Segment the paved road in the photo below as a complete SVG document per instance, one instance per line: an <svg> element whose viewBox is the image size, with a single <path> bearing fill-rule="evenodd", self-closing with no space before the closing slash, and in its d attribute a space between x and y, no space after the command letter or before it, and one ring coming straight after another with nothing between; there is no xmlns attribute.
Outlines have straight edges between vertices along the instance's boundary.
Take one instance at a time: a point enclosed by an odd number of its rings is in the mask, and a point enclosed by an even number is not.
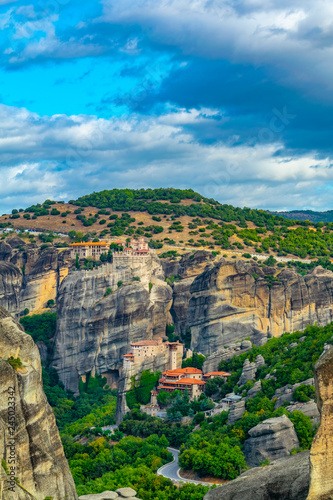
<svg viewBox="0 0 333 500"><path fill-rule="evenodd" d="M163 466L157 471L157 475L161 475L173 481L178 482L192 483L197 484L209 485L212 483L208 483L187 479L183 479L179 474L180 466L179 468L178 460L180 452L172 447L167 449L172 453L173 457L173 461Z"/></svg>

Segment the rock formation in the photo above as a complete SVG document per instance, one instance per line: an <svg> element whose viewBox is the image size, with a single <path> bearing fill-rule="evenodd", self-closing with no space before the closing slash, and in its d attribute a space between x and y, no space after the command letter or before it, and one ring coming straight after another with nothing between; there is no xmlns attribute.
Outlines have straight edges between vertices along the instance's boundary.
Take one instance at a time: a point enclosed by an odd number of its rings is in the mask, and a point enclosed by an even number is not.
<svg viewBox="0 0 333 500"><path fill-rule="evenodd" d="M0 486L3 500L43 500L47 497L51 497L55 500L62 500L66 498L75 500L77 497L74 484L63 450L54 415L43 391L41 375L41 364L38 350L31 337L25 334L21 326L4 309L0 307L0 378L1 382L0 399L0 458L2 465L0 469ZM14 433L9 424L9 413L11 417L14 412L8 412L8 407L13 407L12 402L15 402L15 413L16 427ZM7 361L10 357L19 358L22 364L14 369L11 364ZM14 472L19 484L14 483L14 492L8 490L13 484L10 480L10 472ZM15 459L15 470L11 469L14 465L11 461Z"/></svg>
<svg viewBox="0 0 333 500"><path fill-rule="evenodd" d="M300 386L303 385L310 385L314 386L314 378L310 378L300 383L297 383L293 385L289 384L283 387L276 390L272 400L276 398L274 409L276 409L282 406L284 402L291 402L292 400L294 391Z"/></svg>
<svg viewBox="0 0 333 500"><path fill-rule="evenodd" d="M312 421L314 427L320 423L320 413L319 413L317 405L314 400L310 400L310 401L302 403L303 402L293 402L288 406L286 408L288 412L300 411L305 415L310 417Z"/></svg>
<svg viewBox="0 0 333 500"><path fill-rule="evenodd" d="M311 463L311 482L308 500L327 500L333 498L333 477L332 473L333 463L333 364L333 347L323 354L315 365L314 369L315 375L315 383L318 407L321 415L321 424L313 441L310 453Z"/></svg>
<svg viewBox="0 0 333 500"><path fill-rule="evenodd" d="M245 385L248 381L254 381L256 376L257 366L255 362L250 362L247 358L244 362L241 376L238 382L238 385L241 386Z"/></svg>
<svg viewBox="0 0 333 500"><path fill-rule="evenodd" d="M27 308L31 312L40 310L46 307L48 300L56 300L58 288L64 278L68 273L68 269L72 264L69 257L69 251L65 250L61 251L54 247L50 247L43 250L35 245L28 245L18 238L8 239L8 243L0 242L0 306L6 308L9 312L17 317ZM17 240L21 242L19 246Z"/></svg>
<svg viewBox="0 0 333 500"><path fill-rule="evenodd" d="M292 422L284 415L280 417L272 418L266 420L252 428L249 432L250 438L245 441L243 451L247 464L252 467L257 467L266 459L272 461L283 457L289 455L291 450L299 447L299 442Z"/></svg>
<svg viewBox="0 0 333 500"><path fill-rule="evenodd" d="M136 497L136 491L131 488L119 488L114 492L110 491L106 491L102 493L97 494L93 494L83 495L79 497L79 500L114 500L127 498L125 499L130 500L141 500Z"/></svg>
<svg viewBox="0 0 333 500"><path fill-rule="evenodd" d="M277 500L306 500L309 489L309 471L310 467L308 450L295 455L277 460L268 466L251 469L242 474L236 479L222 486L210 491L205 495L204 500L268 500L272 499Z"/></svg>
<svg viewBox="0 0 333 500"><path fill-rule="evenodd" d="M219 349L214 353L207 357L204 363L203 368L204 373L206 373L218 370L219 363L223 360L229 360L234 356L238 356L246 352L252 348L252 344L249 340L245 340L241 342L240 341L230 345L226 348Z"/></svg>
<svg viewBox="0 0 333 500"><path fill-rule="evenodd" d="M242 400L238 402L233 404L230 409L228 416L227 424L230 425L234 424L237 420L240 420L245 412L245 400Z"/></svg>
<svg viewBox="0 0 333 500"><path fill-rule="evenodd" d="M270 268L260 268L257 263L241 261L232 262L221 259L217 261L205 261L205 269L194 278L187 268L183 275L187 280L184 284L180 282L174 285L175 301L171 310L178 335L184 334L190 328L192 336L192 349L209 356L221 349L249 337L251 341L257 345L264 343L269 336L278 336L287 331L291 332L304 329L308 324L326 325L333 320L332 306L333 300L333 272L324 272L317 268L310 274L302 276L290 269ZM274 274L278 281L271 283L268 277Z"/></svg>
<svg viewBox="0 0 333 500"><path fill-rule="evenodd" d="M130 351L130 343L165 336L166 324L172 321L169 312L172 301L172 289L162 280L164 276L159 260L154 257L132 266L132 267L108 264L91 271L74 272L65 278L60 288L57 302L58 306L58 320L54 354L52 365L58 372L59 376L65 387L77 393L79 380L89 374L99 373L107 377L110 386L117 384L122 366L122 356ZM166 368L161 359L157 360L153 369ZM116 288L119 281L123 282L123 286ZM134 276L142 281L133 281Z"/></svg>

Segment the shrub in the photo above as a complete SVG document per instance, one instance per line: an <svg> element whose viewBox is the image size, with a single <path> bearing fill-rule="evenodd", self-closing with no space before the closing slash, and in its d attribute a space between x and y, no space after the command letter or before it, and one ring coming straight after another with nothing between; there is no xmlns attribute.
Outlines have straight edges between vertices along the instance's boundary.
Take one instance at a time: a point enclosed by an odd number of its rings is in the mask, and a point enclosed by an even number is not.
<svg viewBox="0 0 333 500"><path fill-rule="evenodd" d="M12 355L11 357L7 359L7 362L16 370L17 370L23 366L21 361L19 357L18 358L14 358Z"/></svg>
<svg viewBox="0 0 333 500"><path fill-rule="evenodd" d="M117 287L120 288L123 284L123 280L122 282L121 280L117 282Z"/></svg>
<svg viewBox="0 0 333 500"><path fill-rule="evenodd" d="M106 297L110 295L111 293L112 295L112 289L111 288L107 288L107 290L105 292L104 297Z"/></svg>

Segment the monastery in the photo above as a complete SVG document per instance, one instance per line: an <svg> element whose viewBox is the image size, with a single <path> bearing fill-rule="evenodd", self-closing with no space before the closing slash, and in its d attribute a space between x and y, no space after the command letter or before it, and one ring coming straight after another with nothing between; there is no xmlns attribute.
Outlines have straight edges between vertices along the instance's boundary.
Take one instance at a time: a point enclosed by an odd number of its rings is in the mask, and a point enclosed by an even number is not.
<svg viewBox="0 0 333 500"><path fill-rule="evenodd" d="M163 342L162 338L158 338L157 340L148 340L131 343L131 352L123 356L123 369L130 369L134 364L139 363L141 364L147 358L161 354L167 355L169 360L169 369L172 370L177 368L177 359L182 359L184 346L184 345L178 342Z"/></svg>
<svg viewBox="0 0 333 500"><path fill-rule="evenodd" d="M71 258L75 259L77 254L80 259L89 257L95 260L99 260L102 253L107 253L110 247L110 243L104 242L82 242L78 243L74 243L70 244L71 254ZM124 256L144 256L149 255L149 248L148 243L141 237L137 239L132 238L128 247L125 247L126 243L125 241L119 240L114 242L126 248L121 252L115 252L115 255Z"/></svg>

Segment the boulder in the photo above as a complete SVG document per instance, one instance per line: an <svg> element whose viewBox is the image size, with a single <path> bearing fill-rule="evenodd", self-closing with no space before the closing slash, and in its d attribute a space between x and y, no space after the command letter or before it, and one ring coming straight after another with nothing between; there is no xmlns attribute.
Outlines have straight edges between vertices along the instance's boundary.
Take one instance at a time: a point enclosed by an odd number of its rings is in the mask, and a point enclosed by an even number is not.
<svg viewBox="0 0 333 500"><path fill-rule="evenodd" d="M289 455L291 450L299 447L299 442L292 422L284 415L280 417L272 418L266 420L254 427L249 432L250 438L245 441L243 451L247 464L252 467L257 467L266 459L272 461L283 457Z"/></svg>
<svg viewBox="0 0 333 500"><path fill-rule="evenodd" d="M327 500L333 498L333 420L332 416L333 408L333 347L318 359L314 369L318 407L321 414L321 422L317 433L313 441L310 453L311 463L311 482L308 500Z"/></svg>
<svg viewBox="0 0 333 500"><path fill-rule="evenodd" d="M84 495L79 497L79 500L115 500L119 498L118 494L114 492L110 491L105 491L105 492L97 494L92 494Z"/></svg>
<svg viewBox="0 0 333 500"><path fill-rule="evenodd" d="M245 400L242 400L233 404L231 407L228 417L227 424L231 425L241 418L245 411Z"/></svg>
<svg viewBox="0 0 333 500"><path fill-rule="evenodd" d="M131 488L127 487L128 488L120 488L116 490L116 493L122 498L126 498L135 497L136 493L136 491Z"/></svg>
<svg viewBox="0 0 333 500"><path fill-rule="evenodd" d="M318 410L317 404L313 400L309 400L311 401L303 403L301 402L297 402L293 403L286 408L288 412L300 411L305 415L310 417L312 421L314 426L318 425L320 422L320 414Z"/></svg>
<svg viewBox="0 0 333 500"><path fill-rule="evenodd" d="M249 398L253 397L259 392L262 390L262 386L261 379L254 384L254 385L247 393L247 398Z"/></svg>
<svg viewBox="0 0 333 500"><path fill-rule="evenodd" d="M289 384L283 387L276 390L274 395L272 399L276 398L276 402L274 408L275 409L276 409L282 406L285 401L289 402L292 401L293 396L293 392L301 385L314 385L314 378L310 378L302 382L291 385Z"/></svg>
<svg viewBox="0 0 333 500"><path fill-rule="evenodd" d="M306 500L309 489L309 474L310 470L309 451L298 453L298 454L277 460L273 462L268 466L251 469L242 474L236 479L222 486L210 491L205 495L204 500Z"/></svg>

